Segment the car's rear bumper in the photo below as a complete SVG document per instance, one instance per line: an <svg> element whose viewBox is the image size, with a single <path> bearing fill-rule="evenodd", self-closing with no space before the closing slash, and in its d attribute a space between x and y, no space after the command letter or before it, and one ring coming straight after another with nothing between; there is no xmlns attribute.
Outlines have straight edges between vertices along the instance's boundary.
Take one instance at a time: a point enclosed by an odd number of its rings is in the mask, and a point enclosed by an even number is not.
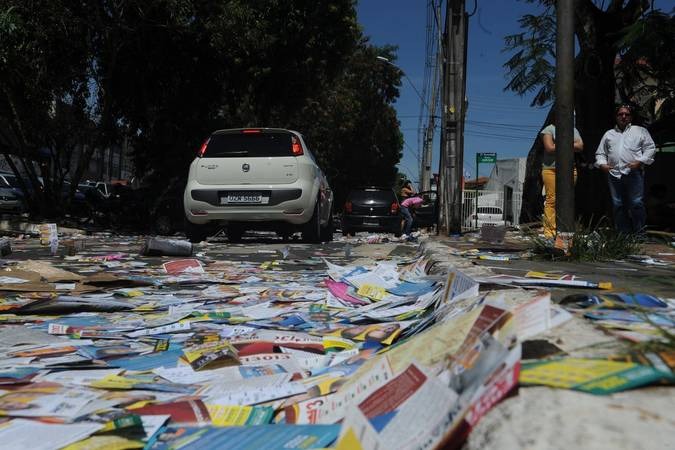
<svg viewBox="0 0 675 450"><path fill-rule="evenodd" d="M466 227L471 228L481 228L483 225L488 226L506 226L506 222L502 220L503 221L483 221L479 219L477 223L477 226L475 220L473 221L467 221L466 223Z"/></svg>
<svg viewBox="0 0 675 450"><path fill-rule="evenodd" d="M22 202L18 200L0 200L0 212L20 212L23 208Z"/></svg>
<svg viewBox="0 0 675 450"><path fill-rule="evenodd" d="M386 216L351 215L350 215L343 215L342 220L342 229L357 231L361 230L368 231L377 231L396 232L401 230L401 216Z"/></svg>
<svg viewBox="0 0 675 450"><path fill-rule="evenodd" d="M235 185L205 186L194 182L187 185L184 195L184 207L186 218L194 224L204 224L212 222L282 222L298 225L306 223L311 219L314 210L315 198L312 194L312 185L300 181L281 187L266 185ZM232 192L243 193L261 193L265 203L255 204L222 204L222 199Z"/></svg>

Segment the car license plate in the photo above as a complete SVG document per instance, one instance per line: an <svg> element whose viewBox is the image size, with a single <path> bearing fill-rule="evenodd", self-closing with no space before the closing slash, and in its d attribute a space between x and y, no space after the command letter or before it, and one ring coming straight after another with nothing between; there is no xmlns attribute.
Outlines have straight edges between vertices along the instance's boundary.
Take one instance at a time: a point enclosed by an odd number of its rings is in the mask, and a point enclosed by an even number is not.
<svg viewBox="0 0 675 450"><path fill-rule="evenodd" d="M261 204L269 202L269 197L264 197L260 194L253 193L243 194L231 193L221 198L221 204Z"/></svg>

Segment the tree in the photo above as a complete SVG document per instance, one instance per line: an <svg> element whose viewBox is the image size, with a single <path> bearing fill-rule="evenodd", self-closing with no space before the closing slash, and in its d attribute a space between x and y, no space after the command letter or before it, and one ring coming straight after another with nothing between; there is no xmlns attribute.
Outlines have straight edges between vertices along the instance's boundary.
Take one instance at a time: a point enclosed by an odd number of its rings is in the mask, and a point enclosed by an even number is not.
<svg viewBox="0 0 675 450"><path fill-rule="evenodd" d="M395 60L395 48L389 46L379 47L371 45L365 37L345 65L345 69L336 80L333 87L325 91L322 96L307 106L296 119L297 129L305 129L335 192L337 203L341 205L350 188L360 185L394 186L397 172L396 165L400 160L403 144L403 140L393 103L398 96L401 82L401 72L391 65L382 63L376 56L383 56L390 60Z"/></svg>
<svg viewBox="0 0 675 450"><path fill-rule="evenodd" d="M577 127L582 135L585 145L576 186L577 213L586 218L601 216L609 211L609 197L605 180L598 171L591 169L595 151L603 133L613 125L613 113L618 85L616 59L621 48L632 47L639 49L638 41L645 38L633 28L646 20L644 15L650 6L650 1L638 0L601 2L589 0L575 0L575 34L579 50L575 60L575 88ZM506 50L515 52L505 65L511 79L506 88L522 95L529 92L536 92L532 105L547 105L553 100L554 66L552 62L555 56L555 0L524 0L530 3L536 3L543 8L543 13L537 16L527 15L520 19L521 28L527 31L506 38ZM530 150L525 183L521 221L528 222L538 217L541 200L540 161L537 156L544 150L538 137ZM628 30L633 30L632 38Z"/></svg>
<svg viewBox="0 0 675 450"><path fill-rule="evenodd" d="M87 37L87 23L81 20L83 11L77 3L57 1L16 1L4 1L0 13L0 150L10 166L19 177L29 205L34 212L51 215L56 212L61 199L62 181L69 169L60 164L61 157L79 143L86 142L90 127L89 87L88 82L90 56ZM42 176L42 183L37 179Z"/></svg>
<svg viewBox="0 0 675 450"><path fill-rule="evenodd" d="M617 65L617 87L622 99L637 99L637 103L644 106L642 110L651 133L657 143L675 142L675 53L675 14L666 14L659 11L652 11L641 20L626 29L624 36L619 42L619 61Z"/></svg>
<svg viewBox="0 0 675 450"><path fill-rule="evenodd" d="M121 32L128 28L137 39L130 49L123 48L118 57L115 92L130 129L138 130L133 143L140 172L152 168L160 180L183 175L203 139L214 129L253 126L293 128L305 134L336 192L339 201L354 184L392 184L402 145L402 139L392 104L398 95L401 73L377 60L377 54L395 58L394 48L376 48L361 38L352 1L317 2L309 0L280 0L258 3L243 1L217 2L177 2L187 5L184 13L178 8L173 14L145 9L140 22L128 16Z"/></svg>
<svg viewBox="0 0 675 450"><path fill-rule="evenodd" d="M275 0L254 3L247 0L112 0L68 2L61 0L6 0L0 7L0 84L0 146L8 161L23 161L14 169L35 179L41 174L50 192L59 192L62 179L69 176L75 186L95 152L126 140L132 148L137 174L160 190L170 179L185 178L189 164L203 140L215 129L255 126L293 128L305 133L339 193L352 184L393 182L402 142L392 103L398 95L400 74L375 59L380 52L393 59L394 49L379 49L368 44L358 27L353 1ZM59 214L59 197L40 197L36 207L44 213ZM50 163L35 172L33 159ZM68 161L79 162L72 174Z"/></svg>

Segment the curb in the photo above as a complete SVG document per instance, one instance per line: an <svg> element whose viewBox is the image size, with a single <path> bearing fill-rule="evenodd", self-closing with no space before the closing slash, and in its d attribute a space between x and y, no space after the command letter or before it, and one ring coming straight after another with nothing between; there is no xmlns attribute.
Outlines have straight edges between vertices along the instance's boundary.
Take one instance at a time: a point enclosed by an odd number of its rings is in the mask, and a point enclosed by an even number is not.
<svg viewBox="0 0 675 450"><path fill-rule="evenodd" d="M484 276L493 275L493 272L480 266L475 265L472 261L450 253L452 248L446 243L440 242L434 239L427 239L420 244L418 248L420 253L429 260L426 269L428 274L437 275L446 274L453 270L459 270L469 276Z"/></svg>

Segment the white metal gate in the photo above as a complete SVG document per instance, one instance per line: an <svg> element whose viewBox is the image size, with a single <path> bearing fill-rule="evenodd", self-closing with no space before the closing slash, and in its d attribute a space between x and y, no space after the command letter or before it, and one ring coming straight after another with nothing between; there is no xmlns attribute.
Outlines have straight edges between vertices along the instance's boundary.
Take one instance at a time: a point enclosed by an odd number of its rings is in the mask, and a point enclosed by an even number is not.
<svg viewBox="0 0 675 450"><path fill-rule="evenodd" d="M522 193L518 191L501 190L497 191L473 190L463 190L462 213L462 228L469 229L475 228L474 214L478 205L479 213L481 209L488 209L492 211L500 210L502 217L506 224L515 226L519 225L519 217L522 204Z"/></svg>

